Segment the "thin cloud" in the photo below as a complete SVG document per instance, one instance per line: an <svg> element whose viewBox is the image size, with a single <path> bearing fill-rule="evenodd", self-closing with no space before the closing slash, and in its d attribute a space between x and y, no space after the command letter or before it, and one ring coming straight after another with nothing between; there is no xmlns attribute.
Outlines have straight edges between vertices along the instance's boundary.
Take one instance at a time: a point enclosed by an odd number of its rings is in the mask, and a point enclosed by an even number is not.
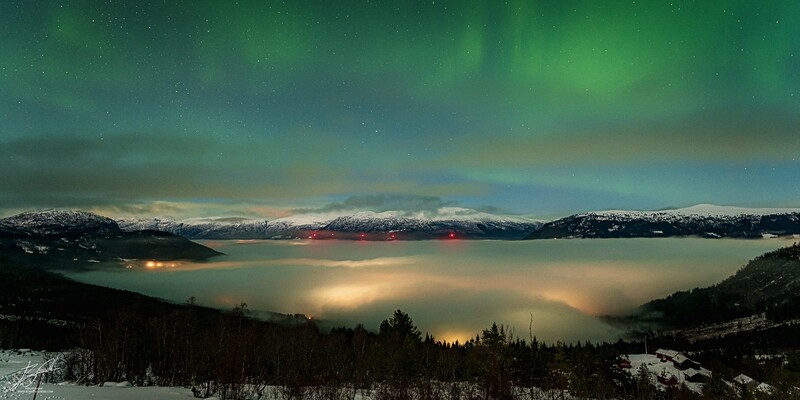
<svg viewBox="0 0 800 400"><path fill-rule="evenodd" d="M406 211L410 212L427 211L435 211L443 207L449 207L458 205L458 202L444 200L438 197L432 196L398 195L389 195L374 194L370 195L357 195L351 196L340 202L336 202L330 203L318 208L298 209L294 212L301 213L314 213L338 211L372 211L376 212L391 211Z"/></svg>

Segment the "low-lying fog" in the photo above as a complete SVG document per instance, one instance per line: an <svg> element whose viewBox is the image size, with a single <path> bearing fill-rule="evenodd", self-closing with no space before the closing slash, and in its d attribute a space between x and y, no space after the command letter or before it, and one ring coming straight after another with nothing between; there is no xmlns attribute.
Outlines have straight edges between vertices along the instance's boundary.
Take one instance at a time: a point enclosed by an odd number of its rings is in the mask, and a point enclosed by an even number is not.
<svg viewBox="0 0 800 400"><path fill-rule="evenodd" d="M151 264L149 269L144 261L133 263L132 267L70 274L74 279L138 292L180 302L194 295L200 304L228 308L245 301L250 309L305 314L321 321L326 325L351 326L361 322L369 329L377 330L379 322L398 308L408 312L423 332L431 332L437 339L462 340L474 336L494 322L510 326L516 336L527 338L530 320L533 314L533 334L544 341L613 340L621 333L594 317L599 315L624 313L651 299L665 296L675 291L713 284L730 275L757 255L789 243L778 240L642 239L604 239L600 240L490 241L451 240L407 242L307 241L205 241L201 242L227 254L206 263Z"/></svg>

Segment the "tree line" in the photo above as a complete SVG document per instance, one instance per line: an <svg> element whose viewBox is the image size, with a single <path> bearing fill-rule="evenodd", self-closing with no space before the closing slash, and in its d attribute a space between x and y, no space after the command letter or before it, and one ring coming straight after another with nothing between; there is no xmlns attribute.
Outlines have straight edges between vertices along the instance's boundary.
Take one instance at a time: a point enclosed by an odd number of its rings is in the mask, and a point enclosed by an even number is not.
<svg viewBox="0 0 800 400"><path fill-rule="evenodd" d="M147 317L134 310L80 329L73 338L78 350L64 353L59 379L92 385L110 381L128 381L135 385L189 386L198 398L214 396L224 399L278 398L284 400L353 400L358 393L367 394L374 400L507 400L589 398L598 399L692 399L701 397L686 389L657 390L647 377L622 371L616 364L621 354L642 352L642 344L622 341L610 344L576 343L541 343L530 333L527 338L515 337L505 326L493 324L466 342L445 342L420 332L409 315L399 309L381 323L378 332L371 332L361 325L321 332L313 321L294 325L265 322L249 318L246 305L242 304L225 313L209 314L191 302L185 306L156 317ZM731 392L718 384L718 390L703 398L728 398Z"/></svg>

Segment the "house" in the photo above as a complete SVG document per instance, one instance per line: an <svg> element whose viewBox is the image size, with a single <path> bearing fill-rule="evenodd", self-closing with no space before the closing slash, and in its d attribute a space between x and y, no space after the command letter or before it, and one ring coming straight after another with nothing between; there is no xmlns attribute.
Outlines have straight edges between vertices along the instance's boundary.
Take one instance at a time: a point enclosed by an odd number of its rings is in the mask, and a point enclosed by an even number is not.
<svg viewBox="0 0 800 400"><path fill-rule="evenodd" d="M766 383L760 383L756 388L756 390L762 393L769 395L773 394L775 391L775 387Z"/></svg>
<svg viewBox="0 0 800 400"><path fill-rule="evenodd" d="M617 367L621 369L628 369L632 368L631 360L626 356L620 356L617 360Z"/></svg>
<svg viewBox="0 0 800 400"><path fill-rule="evenodd" d="M675 356L679 354L677 351L665 349L658 349L656 352L656 357L662 361L663 362L672 361Z"/></svg>
<svg viewBox="0 0 800 400"><path fill-rule="evenodd" d="M693 368L688 368L683 372L685 380L689 382L699 383L703 383L708 381L712 376L712 372L704 368L695 369Z"/></svg>
<svg viewBox="0 0 800 400"><path fill-rule="evenodd" d="M678 354L673 357L672 361L674 366L680 370L693 369L700 369L701 367L700 363L692 360L682 354Z"/></svg>
<svg viewBox="0 0 800 400"><path fill-rule="evenodd" d="M745 388L751 389L756 387L758 384L758 382L746 375L742 374L740 374L733 379L734 382Z"/></svg>
<svg viewBox="0 0 800 400"><path fill-rule="evenodd" d="M678 384L678 378L675 376L671 374L662 373L657 376L657 381L662 384L668 386L673 386Z"/></svg>

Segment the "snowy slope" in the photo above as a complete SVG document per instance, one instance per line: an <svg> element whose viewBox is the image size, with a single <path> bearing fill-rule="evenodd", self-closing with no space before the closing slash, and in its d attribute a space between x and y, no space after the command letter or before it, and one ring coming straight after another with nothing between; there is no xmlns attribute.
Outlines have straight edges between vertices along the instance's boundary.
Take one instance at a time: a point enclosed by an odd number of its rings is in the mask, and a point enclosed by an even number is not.
<svg viewBox="0 0 800 400"><path fill-rule="evenodd" d="M267 220L250 220L238 218L201 218L178 221L167 217L157 217L152 219L118 219L118 224L124 231L145 230L156 230L170 233L192 239L251 239L264 238L267 231Z"/></svg>
<svg viewBox="0 0 800 400"><path fill-rule="evenodd" d="M800 209L753 209L703 204L681 209L655 211L622 211L618 210L582 213L549 222L527 238L531 239L560 238L617 238L686 236L695 235L713 238L729 237L744 238L754 238L800 234Z"/></svg>
<svg viewBox="0 0 800 400"><path fill-rule="evenodd" d="M699 204L690 207L675 209L652 211L631 211L615 210L592 212L583 215L600 215L615 216L631 218L675 219L691 217L737 217L746 215L751 216L759 216L789 214L800 212L799 208L749 208L730 206L722 206L710 204Z"/></svg>
<svg viewBox="0 0 800 400"><path fill-rule="evenodd" d="M25 212L0 220L0 253L5 261L48 269L78 269L92 267L96 264L104 262L116 262L122 259L144 259L173 260L184 259L201 260L221 254L217 252L179 236L163 232L137 230L123 231L114 220L84 211L48 209Z"/></svg>
<svg viewBox="0 0 800 400"><path fill-rule="evenodd" d="M33 236L68 236L87 233L94 234L106 234L119 232L120 228L114 220L84 211L56 209L45 209L25 212L0 220L0 229L8 230Z"/></svg>
<svg viewBox="0 0 800 400"><path fill-rule="evenodd" d="M118 221L123 230L146 229L161 230L193 239L259 239L282 238L306 238L318 232L325 232L325 238L384 240L388 234L402 232L398 239L427 239L440 238L453 232L461 238L516 239L524 237L541 225L542 221L520 216L495 215L465 208L444 207L435 211L410 213L401 211L386 211L380 212L366 211L346 213L338 212L297 214L269 221L257 220L212 218L177 221L169 218L139 219L122 219Z"/></svg>

